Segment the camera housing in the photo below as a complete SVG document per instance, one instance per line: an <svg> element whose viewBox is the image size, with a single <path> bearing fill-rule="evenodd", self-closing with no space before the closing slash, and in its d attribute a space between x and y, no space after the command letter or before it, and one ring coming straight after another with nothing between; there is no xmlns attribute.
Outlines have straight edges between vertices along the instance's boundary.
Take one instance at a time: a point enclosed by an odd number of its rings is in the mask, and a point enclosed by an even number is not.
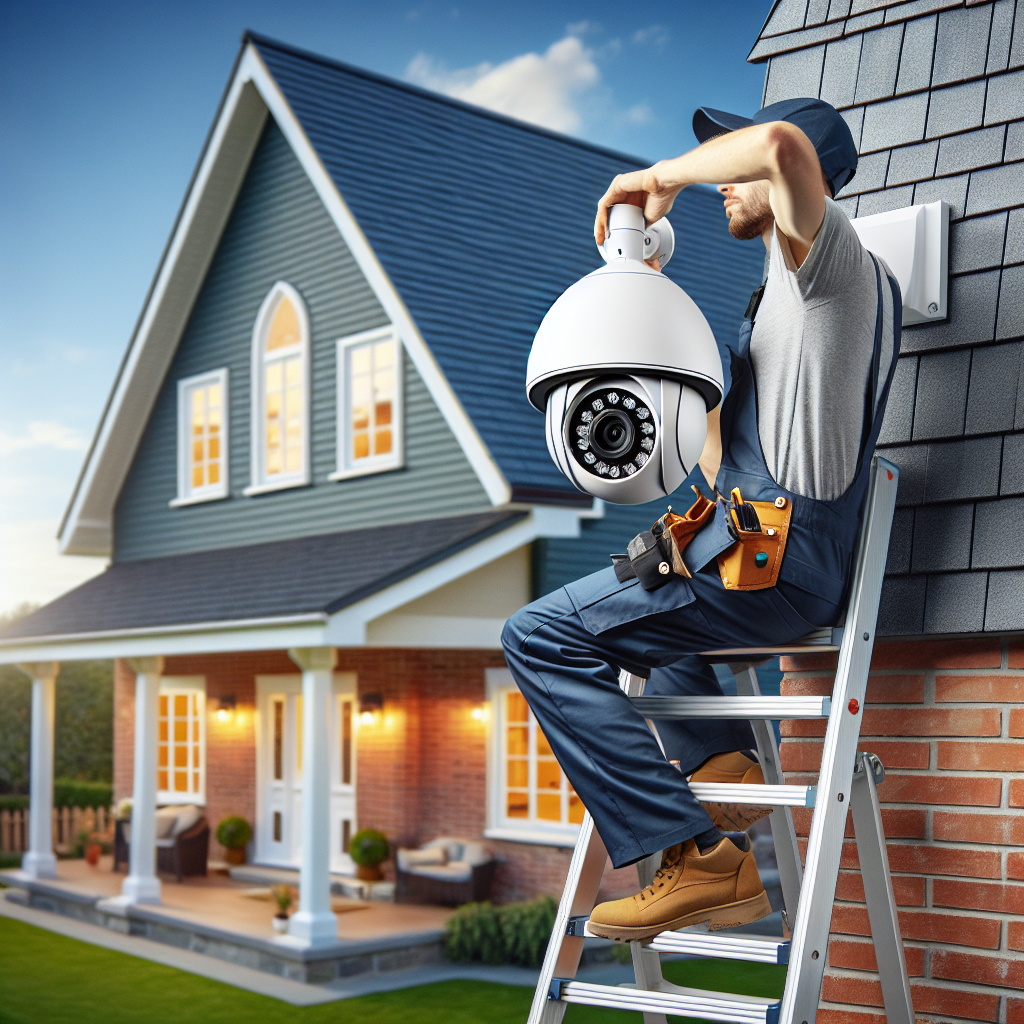
<svg viewBox="0 0 1024 1024"><path fill-rule="evenodd" d="M675 240L667 220L645 227L642 210L629 204L611 207L608 237L600 250L608 263L569 288L552 306L537 330L527 369L527 394L532 405L545 413L548 450L561 471L581 490L616 504L636 504L658 499L676 490L697 463L706 439L707 413L721 401L723 386L721 361L713 334L701 311L678 285L643 262L656 256L664 263L671 257Z"/></svg>

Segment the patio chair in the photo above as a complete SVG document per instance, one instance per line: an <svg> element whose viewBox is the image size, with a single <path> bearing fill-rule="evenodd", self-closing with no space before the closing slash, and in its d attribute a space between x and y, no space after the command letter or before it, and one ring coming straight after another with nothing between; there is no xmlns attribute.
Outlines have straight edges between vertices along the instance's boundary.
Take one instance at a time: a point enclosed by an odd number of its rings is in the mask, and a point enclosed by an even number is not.
<svg viewBox="0 0 1024 1024"><path fill-rule="evenodd" d="M396 882L395 901L399 903L424 903L457 906L468 902L483 901L489 898L497 863L480 842L449 837L440 837L415 850L399 849L396 859Z"/></svg>
<svg viewBox="0 0 1024 1024"><path fill-rule="evenodd" d="M210 832L209 824L201 809L193 805L161 808L157 813L157 871L175 875L179 883L187 876L206 875ZM129 864L131 832L131 821L117 820L115 830L113 869L116 871L121 863Z"/></svg>

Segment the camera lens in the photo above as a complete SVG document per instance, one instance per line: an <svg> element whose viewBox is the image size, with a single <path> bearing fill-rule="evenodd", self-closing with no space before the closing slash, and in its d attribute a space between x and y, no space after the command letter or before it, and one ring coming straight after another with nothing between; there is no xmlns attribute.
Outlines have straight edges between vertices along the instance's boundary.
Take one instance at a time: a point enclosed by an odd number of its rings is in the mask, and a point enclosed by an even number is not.
<svg viewBox="0 0 1024 1024"><path fill-rule="evenodd" d="M633 444L635 434L633 426L625 413L617 408L603 410L597 415L590 426L590 445L597 456L607 459L617 459L629 451Z"/></svg>
<svg viewBox="0 0 1024 1024"><path fill-rule="evenodd" d="M583 393L573 407L564 426L566 444L578 464L589 473L614 479L629 477L641 470L654 453L657 431L654 416L643 400L622 386L621 381L609 381Z"/></svg>

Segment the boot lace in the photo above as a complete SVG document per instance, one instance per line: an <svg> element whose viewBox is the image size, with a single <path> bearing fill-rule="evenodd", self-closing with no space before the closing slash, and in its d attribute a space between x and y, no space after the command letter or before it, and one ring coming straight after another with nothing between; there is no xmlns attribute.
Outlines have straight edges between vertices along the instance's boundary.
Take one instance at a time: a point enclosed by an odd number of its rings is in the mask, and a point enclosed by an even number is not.
<svg viewBox="0 0 1024 1024"><path fill-rule="evenodd" d="M653 881L638 894L642 902L649 896L653 896L656 888L663 888L668 878L674 871L682 858L682 843L665 850L660 865L655 874Z"/></svg>

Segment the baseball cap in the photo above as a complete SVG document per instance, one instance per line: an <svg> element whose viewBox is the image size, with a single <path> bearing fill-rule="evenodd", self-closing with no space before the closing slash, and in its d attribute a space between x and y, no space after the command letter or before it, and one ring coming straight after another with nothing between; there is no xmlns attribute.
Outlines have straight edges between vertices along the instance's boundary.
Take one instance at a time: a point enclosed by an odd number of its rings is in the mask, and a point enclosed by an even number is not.
<svg viewBox="0 0 1024 1024"><path fill-rule="evenodd" d="M762 108L751 118L704 107L698 108L693 117L693 130L699 142L703 143L718 135L744 127L778 121L786 121L799 127L807 136L816 150L822 169L835 196L855 176L858 160L858 153L850 129L840 114L827 102L814 98L795 98L774 103Z"/></svg>

